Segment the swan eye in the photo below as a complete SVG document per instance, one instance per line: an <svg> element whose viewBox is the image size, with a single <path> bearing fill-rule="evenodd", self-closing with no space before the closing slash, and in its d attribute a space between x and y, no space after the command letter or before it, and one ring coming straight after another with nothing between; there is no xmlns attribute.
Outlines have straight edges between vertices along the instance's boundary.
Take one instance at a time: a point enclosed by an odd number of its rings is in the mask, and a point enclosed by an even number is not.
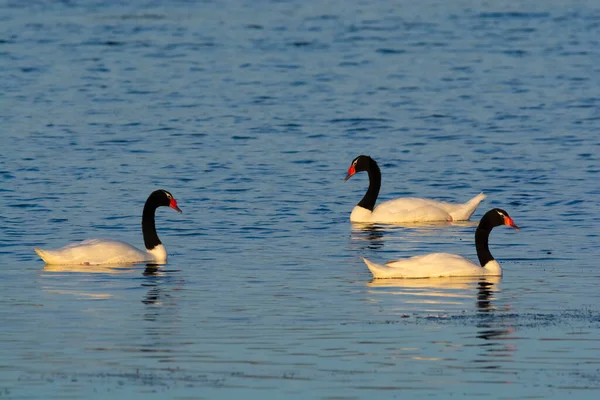
<svg viewBox="0 0 600 400"><path fill-rule="evenodd" d="M505 215L501 212L497 210L497 212L500 216L505 217Z"/></svg>
<svg viewBox="0 0 600 400"><path fill-rule="evenodd" d="M172 199L172 198L171 194L165 191L166 192L164 192L168 199Z"/></svg>

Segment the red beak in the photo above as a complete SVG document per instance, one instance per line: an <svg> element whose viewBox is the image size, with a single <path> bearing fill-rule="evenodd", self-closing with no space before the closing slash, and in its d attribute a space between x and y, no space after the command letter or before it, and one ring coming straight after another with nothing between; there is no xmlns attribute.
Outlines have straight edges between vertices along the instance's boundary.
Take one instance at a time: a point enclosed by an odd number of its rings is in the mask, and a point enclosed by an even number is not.
<svg viewBox="0 0 600 400"><path fill-rule="evenodd" d="M354 165L351 165L349 169L348 168L348 173L344 180L344 182L351 178L356 172Z"/></svg>
<svg viewBox="0 0 600 400"><path fill-rule="evenodd" d="M182 210L178 207L177 202L174 198L171 198L170 202L169 207L172 208L180 213L182 213Z"/></svg>
<svg viewBox="0 0 600 400"><path fill-rule="evenodd" d="M505 225L515 229L518 230L520 230L520 228L516 225L512 219L513 218L507 217L509 216L504 216L504 223Z"/></svg>

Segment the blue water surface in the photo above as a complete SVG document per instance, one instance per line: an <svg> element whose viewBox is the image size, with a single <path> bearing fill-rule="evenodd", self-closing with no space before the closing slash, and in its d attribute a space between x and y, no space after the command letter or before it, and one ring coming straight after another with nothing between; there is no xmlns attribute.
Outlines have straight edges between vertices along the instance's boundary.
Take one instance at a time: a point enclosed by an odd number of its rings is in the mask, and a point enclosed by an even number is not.
<svg viewBox="0 0 600 400"><path fill-rule="evenodd" d="M378 398L597 399L600 393L600 275L598 271L600 219L600 4L596 1L468 0L376 1L90 1L4 1L0 3L0 201L0 399L242 398L247 399L371 399ZM410 195L462 203L482 191L488 195L469 223L364 228L350 225L349 214L368 186L366 173L342 182L353 157L367 153L379 162L383 176L380 200ZM54 248L89 238L110 236L141 247L140 213L149 192L164 187L176 197L184 214L160 208L156 225L169 254L168 266L45 267L32 248ZM360 256L379 262L433 252L450 252L476 259L473 237L475 223L492 206L506 209L523 230L495 229L490 248L505 270L502 279L373 280Z"/></svg>

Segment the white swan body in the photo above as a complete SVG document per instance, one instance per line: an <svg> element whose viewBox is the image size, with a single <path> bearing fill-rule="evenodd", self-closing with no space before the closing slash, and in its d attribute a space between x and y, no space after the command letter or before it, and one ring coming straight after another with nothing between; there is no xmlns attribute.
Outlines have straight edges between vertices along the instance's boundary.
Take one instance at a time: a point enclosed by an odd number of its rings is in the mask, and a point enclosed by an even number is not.
<svg viewBox="0 0 600 400"><path fill-rule="evenodd" d="M461 221L468 220L474 212L482 200L486 198L485 194L481 193L464 204L456 204L420 198L401 198L384 202L375 207L381 184L381 172L375 160L368 156L360 155L354 159L349 168L345 181L352 177L358 172L367 171L369 176L369 186L367 192L352 212L350 218L351 222L362 223L404 223L446 221Z"/></svg>
<svg viewBox="0 0 600 400"><path fill-rule="evenodd" d="M487 212L482 218L475 232L475 245L480 266L461 256L445 253L436 253L392 261L382 264L375 263L365 258L362 258L375 279L388 278L424 278L457 277L498 276L502 276L502 270L499 263L494 259L489 250L488 241L491 230L496 226L505 225L518 230L519 228L510 217L507 212L501 209L496 208Z"/></svg>
<svg viewBox="0 0 600 400"><path fill-rule="evenodd" d="M158 245L151 250L143 251L125 242L108 239L89 239L78 243L74 243L56 250L43 250L38 248L34 249L39 256L48 264L81 265L121 264L146 262L165 263L167 260L167 254L166 250L162 244Z"/></svg>
<svg viewBox="0 0 600 400"><path fill-rule="evenodd" d="M502 276L502 270L499 264L495 259L488 262L482 267L461 256L447 253L434 253L390 262L382 265L372 262L365 258L363 260L375 278L425 278L448 277L497 276Z"/></svg>
<svg viewBox="0 0 600 400"><path fill-rule="evenodd" d="M480 193L466 203L462 204L455 204L427 199L419 198L400 198L383 202L378 205L373 211L371 211L358 205L354 207L350 217L351 222L366 223L401 223L420 222L443 221L461 221L468 220L474 212L482 200L488 197L484 194Z"/></svg>
<svg viewBox="0 0 600 400"><path fill-rule="evenodd" d="M155 190L148 198L144 206L142 217L142 230L146 251L141 250L127 243L110 239L89 239L82 242L71 244L56 250L46 250L35 248L36 253L48 264L55 265L93 265L138 263L142 262L163 263L167 262L167 253L165 248L158 237L155 226L155 212L158 207L167 206L181 213L176 201L170 193L164 190Z"/></svg>

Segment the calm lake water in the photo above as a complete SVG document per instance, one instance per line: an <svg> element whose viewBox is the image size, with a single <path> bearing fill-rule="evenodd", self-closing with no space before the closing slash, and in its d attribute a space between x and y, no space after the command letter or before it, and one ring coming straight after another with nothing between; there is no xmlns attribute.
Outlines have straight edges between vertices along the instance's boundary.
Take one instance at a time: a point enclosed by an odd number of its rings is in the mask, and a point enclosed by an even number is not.
<svg viewBox="0 0 600 400"><path fill-rule="evenodd" d="M596 1L376 1L235 1L175 2L157 0L125 2L3 1L0 6L0 172L2 176L0 226L0 399L152 398L341 399L469 397L493 399L556 398L598 399L600 395L600 183L600 4ZM483 190L488 195L469 223L364 229L350 225L349 214L368 186L366 173L342 182L351 160L359 154L373 155L383 170L382 200L412 195L462 203ZM156 188L168 189L178 199L183 215L164 208L157 212L157 228L171 258L165 267L45 267L32 247L54 248L87 238L112 237L143 247L140 225L142 207L148 194ZM520 232L500 227L491 234L491 251L505 268L502 279L373 280L360 256L380 261L433 252L452 252L476 259L473 238L475 223L491 207L505 208L522 228Z"/></svg>

